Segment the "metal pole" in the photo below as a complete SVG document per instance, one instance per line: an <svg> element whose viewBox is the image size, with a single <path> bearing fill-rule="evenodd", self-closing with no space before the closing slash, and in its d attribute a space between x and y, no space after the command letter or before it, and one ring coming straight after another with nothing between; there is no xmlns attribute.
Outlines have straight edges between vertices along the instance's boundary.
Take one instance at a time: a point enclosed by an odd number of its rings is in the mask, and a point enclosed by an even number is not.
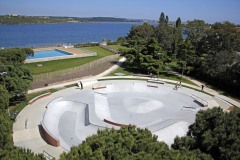
<svg viewBox="0 0 240 160"><path fill-rule="evenodd" d="M161 53L158 53L158 59L159 57L158 62L158 79L159 81L159 76L160 64L160 57Z"/></svg>
<svg viewBox="0 0 240 160"><path fill-rule="evenodd" d="M182 69L181 80L182 80L184 69L184 67L182 67Z"/></svg>

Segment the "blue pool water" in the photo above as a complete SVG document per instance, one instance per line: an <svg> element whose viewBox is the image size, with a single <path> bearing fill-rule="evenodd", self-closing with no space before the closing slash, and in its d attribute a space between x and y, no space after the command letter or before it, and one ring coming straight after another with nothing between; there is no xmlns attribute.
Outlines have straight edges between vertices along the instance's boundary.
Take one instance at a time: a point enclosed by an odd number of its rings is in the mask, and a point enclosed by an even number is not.
<svg viewBox="0 0 240 160"><path fill-rule="evenodd" d="M50 50L36 51L34 52L34 56L28 56L27 59L32 59L47 58L60 56L64 56L73 55L70 53L66 52L55 49L56 50Z"/></svg>

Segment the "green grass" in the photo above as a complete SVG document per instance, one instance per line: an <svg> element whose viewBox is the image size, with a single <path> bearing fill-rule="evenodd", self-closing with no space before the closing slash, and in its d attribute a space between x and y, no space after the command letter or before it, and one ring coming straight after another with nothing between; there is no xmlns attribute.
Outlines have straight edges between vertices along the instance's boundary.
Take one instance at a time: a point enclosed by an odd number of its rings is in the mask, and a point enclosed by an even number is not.
<svg viewBox="0 0 240 160"><path fill-rule="evenodd" d="M79 84L75 83L73 84L72 84L64 86L66 88L77 87L78 85Z"/></svg>
<svg viewBox="0 0 240 160"><path fill-rule="evenodd" d="M98 79L98 81L103 81L116 80L137 80L146 81L146 79L138 78L108 78L106 79Z"/></svg>
<svg viewBox="0 0 240 160"><path fill-rule="evenodd" d="M107 46L111 48L119 51L120 50L126 50L130 49L124 46L118 45L109 45Z"/></svg>
<svg viewBox="0 0 240 160"><path fill-rule="evenodd" d="M160 78L163 79L167 79L171 80L180 81L180 80L184 83L185 83L197 86L196 84L187 79L183 78L181 80L181 77L174 74L169 71L165 70L163 71L161 71L159 75ZM115 72L116 73L122 73L126 75L124 76L130 76L134 74L140 74L140 72L136 70L128 69L125 67L124 68L124 63L123 65L113 72L108 75L109 76L116 76Z"/></svg>
<svg viewBox="0 0 240 160"><path fill-rule="evenodd" d="M159 75L160 78L165 79L173 80L178 81L183 81L181 82L185 83L197 86L196 84L189 80L185 78L181 78L181 77L174 74L169 71L161 71Z"/></svg>
<svg viewBox="0 0 240 160"><path fill-rule="evenodd" d="M45 93L49 92L53 93L60 90L60 88L58 89L50 89L45 91L33 93L31 94L27 94L26 96L26 100L25 100L18 104L14 106L10 106L9 109L12 116L14 111L18 111L19 114L21 110L27 106L29 101L36 97ZM13 115L12 118L14 118Z"/></svg>
<svg viewBox="0 0 240 160"><path fill-rule="evenodd" d="M58 60L43 62L29 63L24 65L27 66L31 71L32 75L40 74L45 73L52 72L65 69L70 68L76 67L90 62L106 56L113 55L113 53L101 48L97 46L93 47L84 47L83 49L89 50L90 51L97 52L97 56L89 57L78 58L68 59ZM44 66L40 67L37 67L37 64L41 64Z"/></svg>

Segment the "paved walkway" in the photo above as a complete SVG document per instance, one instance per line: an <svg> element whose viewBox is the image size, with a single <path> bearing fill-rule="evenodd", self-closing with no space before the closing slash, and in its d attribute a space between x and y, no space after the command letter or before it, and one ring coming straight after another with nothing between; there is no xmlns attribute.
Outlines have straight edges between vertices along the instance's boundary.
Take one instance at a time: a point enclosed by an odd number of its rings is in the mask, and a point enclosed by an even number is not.
<svg viewBox="0 0 240 160"><path fill-rule="evenodd" d="M42 120L43 115L46 109L45 106L52 100L58 97L73 94L81 91L77 87L67 88L68 89L61 90L49 96L39 100L35 102L31 105L27 105L19 114L16 121L13 126L13 136L14 144L21 147L30 148L33 152L38 153L43 153L43 150L47 152L54 157L58 158L61 153L65 151L62 147L54 147L46 143L41 136L39 132L39 125ZM29 91L29 93L37 92L54 88L60 88L66 85L71 85L69 84L77 83L81 80L83 82L84 88L88 87L90 88L97 84L97 79L120 78L149 79L148 77L124 76L102 77L107 75L117 69L120 64L125 61L125 58L121 58L118 64L114 66L102 73L96 76L84 78L73 81L49 86ZM211 94L215 96L213 99L208 99L209 106L215 106L218 104L222 107L226 109L230 104L223 102L225 101L229 102L239 107L240 107L240 103L229 98L223 95L221 95L217 92L205 86L204 91ZM199 92L183 87L178 90L183 93L204 95L200 92ZM190 85L190 84L183 83L181 84L199 90L201 89L200 85L203 83L190 79L199 86ZM176 81L163 79L159 80L166 82L176 83Z"/></svg>
<svg viewBox="0 0 240 160"><path fill-rule="evenodd" d="M58 84L52 85L42 88L31 90L30 89L28 93L30 93L37 92L54 88L60 88L70 84L77 83L80 81L88 81L88 83L92 80L93 84L96 80L97 79L102 77L105 78L136 78L136 76L127 76L109 77L103 77L105 76L117 69L126 59L125 57L124 57L120 59L118 63L102 73L98 75L91 77L87 77L78 79L73 81L60 83ZM201 82L186 76L182 76L185 78L191 81L197 85L200 87L184 83L181 84L188 86L192 88L199 89L199 90L201 89L201 85L204 85L204 91L210 94L215 96L218 99L222 100L226 102L234 105L238 107L240 107L240 102L239 102L228 97L224 95L222 95L216 91L208 87L204 84ZM173 80L161 79L159 80L172 83L176 83L177 82ZM137 77L139 78L150 79L147 77ZM181 76L179 73L175 72L174 73L176 74L180 76Z"/></svg>
<svg viewBox="0 0 240 160"><path fill-rule="evenodd" d="M207 85L201 82L186 76L182 76L185 78L191 81L197 85L198 85L200 90L202 84L203 86L204 84L204 91L210 94L215 96L215 97L224 101L231 104L236 106L240 108L240 102L236 101L237 100L231 99L231 98L221 94L221 93L218 92L206 86ZM176 72L172 71L175 74L179 76L180 76L182 75Z"/></svg>

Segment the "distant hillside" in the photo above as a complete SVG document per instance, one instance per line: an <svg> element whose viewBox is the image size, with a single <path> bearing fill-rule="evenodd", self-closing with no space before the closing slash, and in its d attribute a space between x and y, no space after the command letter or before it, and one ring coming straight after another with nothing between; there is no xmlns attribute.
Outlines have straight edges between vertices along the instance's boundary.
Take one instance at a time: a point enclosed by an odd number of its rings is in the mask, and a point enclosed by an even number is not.
<svg viewBox="0 0 240 160"><path fill-rule="evenodd" d="M60 17L42 16L29 16L11 15L3 15L1 16L0 17L0 24L39 24L58 23L72 23L91 22L141 22L144 20L130 19L121 18L107 17L91 17L87 18L69 17Z"/></svg>

